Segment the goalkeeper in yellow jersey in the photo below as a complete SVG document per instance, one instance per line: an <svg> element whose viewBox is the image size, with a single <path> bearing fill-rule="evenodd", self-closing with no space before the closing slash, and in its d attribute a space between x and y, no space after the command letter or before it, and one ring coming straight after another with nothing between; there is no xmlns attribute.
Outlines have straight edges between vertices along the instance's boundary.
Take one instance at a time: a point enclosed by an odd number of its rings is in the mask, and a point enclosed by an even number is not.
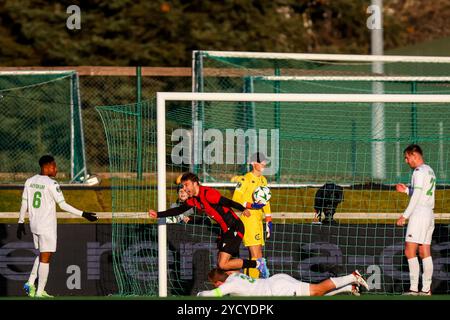
<svg viewBox="0 0 450 320"><path fill-rule="evenodd" d="M254 210L250 210L252 214L248 217L243 215L240 217L244 224L245 228L245 232L243 240L243 244L248 248L250 257L253 260L263 257L262 248L265 243L264 234L263 221L266 221L266 238L270 237L272 230L272 224L270 203L267 203L262 209ZM233 181L237 183L232 200L241 204L254 202L253 198L253 194L256 188L260 186L267 186L267 179L263 176L263 172L267 164L267 159L263 153L257 152L250 157L250 162L253 170L242 176L233 177ZM252 278L259 278L260 271L254 268L244 270L244 272Z"/></svg>

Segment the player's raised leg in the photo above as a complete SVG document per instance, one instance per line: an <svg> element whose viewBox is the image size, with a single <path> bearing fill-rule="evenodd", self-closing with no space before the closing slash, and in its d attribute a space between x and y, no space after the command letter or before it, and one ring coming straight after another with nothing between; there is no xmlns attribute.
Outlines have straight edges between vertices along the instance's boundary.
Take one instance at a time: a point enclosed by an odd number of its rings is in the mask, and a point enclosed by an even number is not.
<svg viewBox="0 0 450 320"><path fill-rule="evenodd" d="M325 280L318 284L310 284L310 296L320 296L324 295L328 292L339 288L347 286L351 284L356 284L364 287L369 291L369 287L363 276L356 270L351 274L340 277L333 277L329 279Z"/></svg>

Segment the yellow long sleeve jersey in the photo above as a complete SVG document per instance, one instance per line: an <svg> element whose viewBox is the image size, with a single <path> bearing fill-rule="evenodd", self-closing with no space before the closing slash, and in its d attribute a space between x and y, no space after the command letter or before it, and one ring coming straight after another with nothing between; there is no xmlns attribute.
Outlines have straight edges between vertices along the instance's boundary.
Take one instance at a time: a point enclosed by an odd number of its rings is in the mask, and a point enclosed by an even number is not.
<svg viewBox="0 0 450 320"><path fill-rule="evenodd" d="M249 172L243 176L238 176L235 180L237 183L233 196L232 200L242 204L246 202L250 203L254 202L253 195L256 188L260 186L267 186L267 179L263 176L257 177L251 172ZM270 201L260 210L251 210L252 214L260 214L262 219L266 215L270 216L271 214Z"/></svg>

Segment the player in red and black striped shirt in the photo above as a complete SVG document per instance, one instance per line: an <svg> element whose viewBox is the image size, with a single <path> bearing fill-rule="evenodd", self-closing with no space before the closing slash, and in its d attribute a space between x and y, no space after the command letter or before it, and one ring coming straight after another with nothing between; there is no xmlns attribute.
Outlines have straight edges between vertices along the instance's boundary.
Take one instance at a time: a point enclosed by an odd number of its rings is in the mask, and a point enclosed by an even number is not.
<svg viewBox="0 0 450 320"><path fill-rule="evenodd" d="M169 209L165 211L157 212L150 210L149 215L153 218L160 218L179 215L194 207L202 211L217 222L221 228L221 232L218 243L218 255L217 266L223 270L238 270L242 268L256 268L260 271L263 278L270 277L269 272L264 258L253 260L231 258L238 255L241 242L245 231L244 226L240 218L231 208L239 209L244 215L249 216L251 212L247 209L260 209L265 205L257 203L246 203L245 206L224 197L216 189L200 185L198 177L192 173L185 173L181 178L181 182L189 198L181 206Z"/></svg>

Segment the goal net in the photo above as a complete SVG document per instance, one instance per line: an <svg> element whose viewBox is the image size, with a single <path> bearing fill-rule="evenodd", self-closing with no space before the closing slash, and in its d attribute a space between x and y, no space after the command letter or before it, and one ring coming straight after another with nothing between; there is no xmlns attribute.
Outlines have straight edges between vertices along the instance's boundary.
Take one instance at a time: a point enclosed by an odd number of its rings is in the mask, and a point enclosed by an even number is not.
<svg viewBox="0 0 450 320"><path fill-rule="evenodd" d="M436 171L437 183L435 211L436 227L433 238L434 271L433 293L448 293L450 289L448 267L449 238L447 200L449 145L448 124L450 95L303 94L157 93L157 103L146 102L139 117L135 105L104 107L98 108L107 134L113 180L113 251L115 271L121 294L156 295L191 295L208 288L207 271L216 265L218 226L199 212L193 212L193 223L173 223L160 219L158 225L150 223L147 213L148 209L164 210L177 201L175 178L200 163L202 169L197 172L203 183L217 188L224 196L231 198L236 184L234 178L249 170L248 156L256 150L266 153L270 163L265 173L272 192L271 202L274 230L263 250L272 274L286 272L299 280L313 283L358 269L367 276L373 293L396 294L407 290L409 283L408 266L403 254L405 229L393 225L408 204L407 195L395 192L395 183L409 183L411 172L404 162L402 151L409 143L416 142L423 148L425 160ZM343 188L343 201L336 207L335 223L313 224L316 193L325 183L334 183ZM373 158L379 157L373 147L374 140L384 146L384 178L373 176ZM205 106L202 121L192 119L192 102L202 102ZM140 147L144 165L142 176L138 176L136 169L136 156ZM374 118L373 109L377 103L384 103L384 119ZM417 134L413 140L411 109L413 103L416 110ZM386 129L383 139L374 138L371 127ZM242 246L241 257L248 257L248 251ZM138 121L143 129L141 135L137 129ZM139 146L137 139L140 134L143 143ZM254 116L247 116L249 107ZM279 126L273 125L276 118Z"/></svg>
<svg viewBox="0 0 450 320"><path fill-rule="evenodd" d="M450 69L450 57L397 56L390 56L327 54L272 53L254 52L201 51L193 51L193 92L241 92L244 85L244 77L249 76L325 76L346 77L351 76L424 77L443 77L448 76Z"/></svg>
<svg viewBox="0 0 450 320"><path fill-rule="evenodd" d="M383 94L448 94L450 88L448 74L450 70L450 57L393 56L313 54L208 51L193 51L193 92L237 92L260 93L314 93ZM377 103L372 107L371 123L367 127L373 140L371 144L372 152L379 155L372 160L372 177L384 180L385 176L385 147L380 141L385 138L387 128L383 125L377 127L375 122L384 123L385 109L382 103ZM205 113L205 106L203 102L193 102L192 121L202 121ZM410 104L411 129L411 141L415 141L418 133L415 104ZM255 122L252 102L246 109L246 116L249 123ZM191 167L191 171L198 173L205 170L205 164L196 164ZM274 117L273 124L277 129L280 125L280 118ZM282 183L281 170L276 180ZM274 103L276 109L281 107L281 103ZM358 126L355 122L351 126ZM195 143L201 145L201 141Z"/></svg>
<svg viewBox="0 0 450 320"><path fill-rule="evenodd" d="M78 75L72 71L15 71L11 72L1 71L0 76L0 113L2 113L0 131L0 161L2 165L0 176L0 183L23 182L32 175L39 171L38 159L41 155L50 154L54 156L58 165L58 179L65 182L82 182L86 175L86 167Z"/></svg>

